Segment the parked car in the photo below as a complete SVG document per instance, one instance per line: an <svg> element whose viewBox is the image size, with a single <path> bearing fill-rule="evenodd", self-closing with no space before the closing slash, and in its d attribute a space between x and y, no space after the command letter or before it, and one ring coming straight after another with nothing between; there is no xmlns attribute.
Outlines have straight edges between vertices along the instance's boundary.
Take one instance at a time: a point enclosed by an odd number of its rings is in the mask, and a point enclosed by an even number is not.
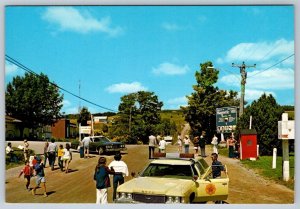
<svg viewBox="0 0 300 209"><path fill-rule="evenodd" d="M91 141L89 147L90 152L96 152L100 155L104 153L119 152L126 150L125 144L122 142L112 142L111 140L104 136L92 136L90 137ZM71 148L74 149L79 150L79 141L76 141L71 143Z"/></svg>
<svg viewBox="0 0 300 209"><path fill-rule="evenodd" d="M121 185L117 189L117 197L115 201L117 203L196 203L203 203L209 201L213 201L217 203L223 203L223 201L227 199L228 195L229 178L226 172L222 172L222 176L219 178L212 178L212 168L207 163L204 158L199 157L193 158L191 153L185 156L189 158L183 158L178 154L172 153L169 157L167 153L165 157L153 160L139 175L139 176L128 181ZM160 155L164 155L166 153L160 153ZM226 169L225 164L224 167Z"/></svg>

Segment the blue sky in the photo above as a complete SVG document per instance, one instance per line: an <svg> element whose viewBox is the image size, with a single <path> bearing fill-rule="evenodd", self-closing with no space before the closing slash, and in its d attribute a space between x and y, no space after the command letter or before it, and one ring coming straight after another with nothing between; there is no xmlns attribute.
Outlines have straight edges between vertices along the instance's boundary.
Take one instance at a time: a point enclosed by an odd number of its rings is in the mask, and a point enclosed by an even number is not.
<svg viewBox="0 0 300 209"><path fill-rule="evenodd" d="M248 76L247 80L245 100L250 103L261 96L265 92L274 96L280 105L294 105L294 6L288 6L67 6L63 7L57 6L48 7L44 6L6 6L5 11L5 53L37 73L42 72L47 75L51 81L61 87L101 106L117 111L120 99L123 95L141 90L154 92L164 104L163 109L177 109L182 105L187 105L186 96L193 92L192 85L196 84L195 73L199 68L199 64L211 60L220 73L217 85L220 89L240 91L240 75L239 68L232 67L231 63L241 64L244 60L249 67L256 63L256 68L247 68ZM69 113L77 113L79 105L87 107L91 113L106 112L107 110L80 100L72 95L62 91L64 95L64 104L62 112ZM5 83L11 82L13 76L23 75L25 71L5 61Z"/></svg>

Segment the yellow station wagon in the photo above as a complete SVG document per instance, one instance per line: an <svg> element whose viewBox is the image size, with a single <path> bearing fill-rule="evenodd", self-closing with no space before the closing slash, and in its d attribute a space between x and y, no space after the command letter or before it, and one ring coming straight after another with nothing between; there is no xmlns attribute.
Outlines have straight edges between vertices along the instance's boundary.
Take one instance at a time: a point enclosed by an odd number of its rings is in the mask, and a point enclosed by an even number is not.
<svg viewBox="0 0 300 209"><path fill-rule="evenodd" d="M193 158L190 154L188 158L182 158L180 154L174 153L167 153L165 157L156 159L151 162L137 177L119 186L117 190L117 197L114 203L204 203L208 201L212 201L220 203L227 199L228 195L229 178L228 177L227 172L223 172L221 176L217 178L212 178L212 166L208 165L204 158L198 157ZM226 165L223 165L225 171L227 171Z"/></svg>

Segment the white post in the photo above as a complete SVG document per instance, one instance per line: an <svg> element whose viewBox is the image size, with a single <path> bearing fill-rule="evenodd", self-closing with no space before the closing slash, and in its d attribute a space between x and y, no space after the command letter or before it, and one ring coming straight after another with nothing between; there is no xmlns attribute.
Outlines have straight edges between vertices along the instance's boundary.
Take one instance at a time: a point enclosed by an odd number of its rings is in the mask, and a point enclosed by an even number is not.
<svg viewBox="0 0 300 209"><path fill-rule="evenodd" d="M249 129L253 128L252 127L252 116L250 116L250 122Z"/></svg>
<svg viewBox="0 0 300 209"><path fill-rule="evenodd" d="M272 165L272 169L276 169L276 162L277 154L277 150L275 147L273 150L273 156Z"/></svg>
<svg viewBox="0 0 300 209"><path fill-rule="evenodd" d="M283 154L283 180L285 181L289 181L289 141L285 139L282 140Z"/></svg>
<svg viewBox="0 0 300 209"><path fill-rule="evenodd" d="M259 145L257 145L257 159L259 156Z"/></svg>
<svg viewBox="0 0 300 209"><path fill-rule="evenodd" d="M81 141L81 123L79 123L79 141Z"/></svg>

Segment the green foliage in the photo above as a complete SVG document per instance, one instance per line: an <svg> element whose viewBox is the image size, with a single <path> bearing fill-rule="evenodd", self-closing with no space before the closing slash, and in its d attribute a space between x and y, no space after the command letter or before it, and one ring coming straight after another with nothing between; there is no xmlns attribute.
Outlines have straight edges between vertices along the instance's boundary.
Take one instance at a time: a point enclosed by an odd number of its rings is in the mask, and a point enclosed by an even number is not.
<svg viewBox="0 0 300 209"><path fill-rule="evenodd" d="M239 104L239 100L237 98L237 92L220 90L219 88L214 86L218 79L219 71L212 67L212 62L207 62L200 65L200 72L196 71L195 75L197 84L192 86L194 91L190 96L187 96L188 100L188 107L180 107L184 111L185 119L190 125L192 135L200 135L201 131L206 131L207 138L211 138L216 130L216 108L223 107L232 106L236 106Z"/></svg>
<svg viewBox="0 0 300 209"><path fill-rule="evenodd" d="M277 148L279 154L281 150L281 142L278 138L278 121L280 121L282 113L284 112L282 107L276 103L275 98L271 95L263 94L257 101L255 100L250 106L246 108L243 114L239 119L237 126L237 134L239 134L241 129L248 129L250 121L250 116L252 116L252 128L257 131L257 137L261 155L271 155L273 148Z"/></svg>
<svg viewBox="0 0 300 209"><path fill-rule="evenodd" d="M63 96L59 94L59 89L55 85L50 83L48 78L45 74L36 75L25 73L25 77L18 76L14 77L12 82L8 83L5 94L6 110L6 114L21 120L20 127L21 137L22 137L24 128L34 129L41 126L46 125L53 125L56 119L60 118L60 111L62 107Z"/></svg>
<svg viewBox="0 0 300 209"><path fill-rule="evenodd" d="M158 97L152 92L140 91L138 92L129 94L121 97L121 102L119 106L119 111L118 116L114 117L114 121L112 126L109 130L109 134L114 137L119 136L123 136L126 140L127 143L136 143L137 141L141 141L145 142L148 141L148 135L156 133L156 125L160 123L160 115L159 113L164 103L158 101Z"/></svg>
<svg viewBox="0 0 300 209"><path fill-rule="evenodd" d="M88 110L88 108L84 107L83 107L80 112L80 114L77 122L80 123L81 123L82 126L86 126L87 125L87 121L90 120L91 120L91 114Z"/></svg>

